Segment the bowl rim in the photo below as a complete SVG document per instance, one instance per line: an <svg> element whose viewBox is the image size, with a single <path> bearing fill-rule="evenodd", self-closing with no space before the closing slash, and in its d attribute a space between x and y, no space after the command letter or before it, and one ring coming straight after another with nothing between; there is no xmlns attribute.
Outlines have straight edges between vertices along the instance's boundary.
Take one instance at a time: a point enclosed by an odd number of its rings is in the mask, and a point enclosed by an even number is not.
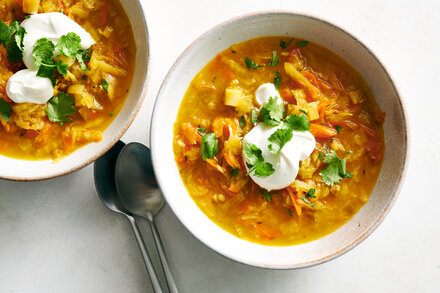
<svg viewBox="0 0 440 293"><path fill-rule="evenodd" d="M298 12L291 10L262 10L243 14L230 18L214 26L206 31L188 45L175 61L167 73L161 85L154 104L151 120L150 129L150 142L152 157L153 168L155 169L154 149L152 141L155 136L154 121L157 114L158 106L161 102L160 96L167 85L172 74L181 62L196 45L211 34L226 26L244 19L260 17L271 15L276 16L284 15L287 16L304 17L324 24L333 28L346 35L355 42L359 44L378 64L384 72L389 80L397 96L398 104L401 110L402 124L404 131L404 152L402 168L397 181L390 200L383 211L371 225L357 237L340 249L328 255L318 259L300 263L283 265L263 263L258 263L246 261L228 253L215 250L210 244L198 238L196 234L182 221L180 214L174 212L172 205L169 205L173 212L186 229L202 243L216 253L234 261L240 263L255 267L266 269L299 269L313 266L327 262L348 252L365 240L370 235L375 231L389 213L402 189L403 183L407 173L410 157L410 149L411 141L409 121L406 106L401 94L395 83L394 79L388 70L370 47L363 43L360 39L350 32L335 24L319 16L313 14L302 12ZM161 182L166 182L158 179L166 174L160 174L156 173L158 184L162 191Z"/></svg>
<svg viewBox="0 0 440 293"><path fill-rule="evenodd" d="M113 147L125 133L131 125L139 112L147 94L151 76L151 70L150 34L148 28L148 21L141 1L137 0L141 9L140 12L142 16L143 24L145 28L146 34L146 70L142 83L142 89L135 106L128 118L120 129L106 145L102 150L98 152L87 160L72 167L54 174L30 177L10 176L2 176L1 179L12 181L21 181L25 182L40 181L60 177L77 171L89 165L106 153L111 147Z"/></svg>

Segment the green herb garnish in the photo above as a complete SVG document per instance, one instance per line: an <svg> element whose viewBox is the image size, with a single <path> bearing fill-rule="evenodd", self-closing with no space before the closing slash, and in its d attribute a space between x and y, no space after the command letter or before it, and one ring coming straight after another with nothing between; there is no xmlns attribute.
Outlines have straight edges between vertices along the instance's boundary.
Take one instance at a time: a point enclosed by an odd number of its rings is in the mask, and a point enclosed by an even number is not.
<svg viewBox="0 0 440 293"><path fill-rule="evenodd" d="M281 40L280 43L280 47L284 49L288 47L287 46L294 40L293 38L288 42L286 43L285 41Z"/></svg>
<svg viewBox="0 0 440 293"><path fill-rule="evenodd" d="M22 60L22 51L24 50L24 46L23 42L26 32L24 28L20 26L18 21L13 21L8 27L4 22L0 20L0 42L6 50L7 54L7 58L9 62L17 62Z"/></svg>
<svg viewBox="0 0 440 293"><path fill-rule="evenodd" d="M35 59L34 63L38 67L42 65L49 67L54 67L54 63L52 59L55 46L52 41L51 41L46 38L41 38L36 41L34 48L32 52L32 55Z"/></svg>
<svg viewBox="0 0 440 293"><path fill-rule="evenodd" d="M276 88L278 91L281 83L281 78L279 72L280 71L275 71L275 76L273 80L275 88Z"/></svg>
<svg viewBox="0 0 440 293"><path fill-rule="evenodd" d="M322 180L328 185L333 185L340 182L341 179L346 178L351 178L353 175L346 170L346 159L340 159L337 155L334 150L323 149L325 150L319 154L319 157L324 163L329 164L325 168L321 170L319 174L322 176Z"/></svg>
<svg viewBox="0 0 440 293"><path fill-rule="evenodd" d="M258 115L254 108L252 108L251 111L251 121L254 125L258 123Z"/></svg>
<svg viewBox="0 0 440 293"><path fill-rule="evenodd" d="M270 163L264 161L264 156L263 158L262 151L258 147L253 144L249 143L245 143L243 147L243 152L247 161L247 167L249 168L249 172L245 175L248 175L253 172L255 176L260 177L265 177L270 175L274 173L275 171L273 167Z"/></svg>
<svg viewBox="0 0 440 293"><path fill-rule="evenodd" d="M260 193L263 195L266 200L271 201L272 201L272 198L270 193L265 189L260 189Z"/></svg>
<svg viewBox="0 0 440 293"><path fill-rule="evenodd" d="M336 125L335 128L338 133L342 130L342 127L338 125Z"/></svg>
<svg viewBox="0 0 440 293"><path fill-rule="evenodd" d="M268 145L268 147L269 151L274 154L278 155L285 144L291 140L293 136L293 133L291 129L285 129L281 128L281 129L276 130L268 139L268 141L272 143Z"/></svg>
<svg viewBox="0 0 440 293"><path fill-rule="evenodd" d="M239 169L235 169L235 168L230 171L231 176L235 177L236 176L239 174Z"/></svg>
<svg viewBox="0 0 440 293"><path fill-rule="evenodd" d="M218 145L219 141L216 138L214 133L203 134L201 145L201 156L203 161L205 161L208 159L212 158L217 155L218 151Z"/></svg>
<svg viewBox="0 0 440 293"><path fill-rule="evenodd" d="M270 97L268 103L263 107L262 108L260 112L260 116L265 123L272 126L278 126L281 122L281 120L285 117L286 113L285 112L284 104L279 104L277 103L277 99L273 97Z"/></svg>
<svg viewBox="0 0 440 293"><path fill-rule="evenodd" d="M296 43L298 47L305 47L308 43L308 41L301 41Z"/></svg>
<svg viewBox="0 0 440 293"><path fill-rule="evenodd" d="M72 120L66 117L72 115L78 110L74 105L75 100L72 95L62 92L61 91L57 97L52 97L47 104L47 108L46 112L48 117L50 121L55 122L60 122L60 127L66 122L72 122Z"/></svg>
<svg viewBox="0 0 440 293"><path fill-rule="evenodd" d="M205 132L206 128L204 127L200 128L197 128L197 130L200 134L204 134L202 133Z"/></svg>
<svg viewBox="0 0 440 293"><path fill-rule="evenodd" d="M3 98L0 98L0 117L6 120L6 121L10 121L10 115L12 108Z"/></svg>
<svg viewBox="0 0 440 293"><path fill-rule="evenodd" d="M109 115L111 117L115 114L112 112L110 112Z"/></svg>
<svg viewBox="0 0 440 293"><path fill-rule="evenodd" d="M239 123L240 128L241 127L244 127L246 125L246 121L244 117L245 116L241 116Z"/></svg>
<svg viewBox="0 0 440 293"><path fill-rule="evenodd" d="M312 189L309 189L306 195L304 196L312 198L316 198L316 196L314 195L316 191L314 188L310 188Z"/></svg>
<svg viewBox="0 0 440 293"><path fill-rule="evenodd" d="M293 217L293 215L290 209L286 209L287 214L292 217Z"/></svg>
<svg viewBox="0 0 440 293"><path fill-rule="evenodd" d="M108 86L109 86L107 81L103 78L101 80L101 85L103 89L104 89L107 94L108 92Z"/></svg>
<svg viewBox="0 0 440 293"><path fill-rule="evenodd" d="M246 65L249 71L251 68L256 70L261 67L264 67L264 65L256 65L255 62L254 62L248 57L246 57L245 60Z"/></svg>
<svg viewBox="0 0 440 293"><path fill-rule="evenodd" d="M311 204L311 202L304 196L299 197L306 203L309 204Z"/></svg>
<svg viewBox="0 0 440 293"><path fill-rule="evenodd" d="M270 67L273 67L277 65L279 60L279 56L278 56L276 51L274 50L272 53L272 58L269 64Z"/></svg>
<svg viewBox="0 0 440 293"><path fill-rule="evenodd" d="M310 124L307 116L303 113L302 113L298 115L294 114L289 115L284 121L283 126L294 130L301 131L308 131L310 128Z"/></svg>

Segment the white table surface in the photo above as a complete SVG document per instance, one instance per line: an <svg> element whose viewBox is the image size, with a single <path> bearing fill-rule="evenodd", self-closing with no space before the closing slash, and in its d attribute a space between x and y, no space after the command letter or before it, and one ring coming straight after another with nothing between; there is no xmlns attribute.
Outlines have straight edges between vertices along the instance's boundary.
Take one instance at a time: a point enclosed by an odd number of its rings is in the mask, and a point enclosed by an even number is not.
<svg viewBox="0 0 440 293"><path fill-rule="evenodd" d="M136 120L123 138L124 142L137 141L147 144L152 105L165 74L186 46L209 28L229 18L248 12L269 9L287 9L319 16L343 27L369 46L389 69L406 103L412 130L411 162L404 186L396 203L388 217L372 235L352 251L326 264L300 270L274 271L255 268L236 263L213 252L192 236L181 224L166 205L157 219L158 225L180 292L440 292L440 195L436 188L440 178L440 132L439 128L440 86L440 1L405 1L305 1L269 1L143 0L151 36L152 76L147 98ZM70 175L42 182L25 183L0 180L0 292L153 292L129 224L122 216L112 213L101 204L94 187L91 165ZM143 221L141 227L148 242L152 243L147 223Z"/></svg>

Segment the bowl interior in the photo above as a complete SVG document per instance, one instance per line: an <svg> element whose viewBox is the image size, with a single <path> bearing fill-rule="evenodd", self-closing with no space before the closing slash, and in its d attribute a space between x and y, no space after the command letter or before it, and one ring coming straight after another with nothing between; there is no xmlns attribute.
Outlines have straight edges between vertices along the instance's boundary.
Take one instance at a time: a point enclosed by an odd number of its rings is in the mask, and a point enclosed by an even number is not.
<svg viewBox="0 0 440 293"><path fill-rule="evenodd" d="M40 180L62 175L69 173L83 167L92 162L99 157L115 144L127 129L135 117L140 107L146 92L149 54L148 33L144 14L141 6L138 0L126 0L121 3L131 22L131 26L133 30L137 48L135 63L135 70L131 86L125 103L119 114L104 132L102 141L98 143L91 143L81 148L57 163L53 163L53 160L35 161L29 161L13 159L4 156L0 156L0 166L6 166L0 169L0 178L16 180Z"/></svg>
<svg viewBox="0 0 440 293"><path fill-rule="evenodd" d="M373 54L357 40L342 30L322 20L307 16L283 12L270 12L245 16L225 23L210 30L192 44L178 59L168 74L160 90L154 110L151 131L151 144L154 168L160 186L171 208L186 227L203 242L216 251L237 261L255 266L270 268L299 268L327 261L349 250L368 236L382 220L389 210L395 198L404 172L407 153L407 131L403 106L392 81L383 67ZM387 115L384 126L386 147L383 166L379 179L368 203L345 225L333 233L318 240L301 245L282 247L274 247L259 245L242 240L221 229L204 215L188 194L181 180L174 158L172 145L173 137L173 126L180 104L189 84L194 77L215 55L233 44L254 38L272 35L283 35L301 38L315 42L335 52L347 61L361 73L369 85L381 108Z"/></svg>

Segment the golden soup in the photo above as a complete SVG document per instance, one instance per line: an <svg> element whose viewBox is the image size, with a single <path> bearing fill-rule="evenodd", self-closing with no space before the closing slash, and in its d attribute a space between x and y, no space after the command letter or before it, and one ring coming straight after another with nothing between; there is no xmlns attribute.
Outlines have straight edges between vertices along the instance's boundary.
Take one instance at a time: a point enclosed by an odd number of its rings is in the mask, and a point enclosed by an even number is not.
<svg viewBox="0 0 440 293"><path fill-rule="evenodd" d="M91 142L99 142L102 138L102 133L119 112L123 105L130 87L133 75L136 47L130 22L121 5L117 0L46 0L36 2L35 10L39 13L56 12L62 12L77 23L90 34L97 43L90 48L89 59L85 63L89 71L82 70L79 62L73 59L63 58L63 62L69 65L66 76L56 73L56 80L54 90L54 98L63 92L74 98L75 113L67 117L71 122L61 123L49 121L47 114L47 105L24 103L17 104L8 98L6 91L6 84L11 75L21 69L25 68L23 62L8 62L6 49L0 44L0 98L7 102L12 108L9 121L0 117L0 154L8 157L31 160L52 159L56 160L64 157L82 146ZM0 19L7 25L16 20L20 22L25 19L26 14L22 11L29 9L30 1L5 0L0 3ZM25 10L22 5L28 5Z"/></svg>
<svg viewBox="0 0 440 293"><path fill-rule="evenodd" d="M183 182L194 201L209 218L223 229L242 239L261 244L279 246L299 244L315 240L332 232L352 218L367 201L374 187L380 172L384 150L383 123L385 116L381 111L367 85L358 72L334 53L314 43L285 37L264 37L236 44L220 53L197 74L191 83L182 101L175 124L173 145L175 157ZM254 126L253 112L258 114L261 110L255 99L255 90L264 83L275 83L284 102L286 114L307 115L310 125L310 131L316 139L316 148L308 158L300 163L299 173L294 182L285 189L268 192L253 182L247 174L242 152L243 146L242 139ZM214 134L218 142L218 149L215 157L202 159L204 136ZM335 176L345 175L331 182L321 174L331 172L334 165L325 160L331 156L346 165L343 171L336 169Z"/></svg>

